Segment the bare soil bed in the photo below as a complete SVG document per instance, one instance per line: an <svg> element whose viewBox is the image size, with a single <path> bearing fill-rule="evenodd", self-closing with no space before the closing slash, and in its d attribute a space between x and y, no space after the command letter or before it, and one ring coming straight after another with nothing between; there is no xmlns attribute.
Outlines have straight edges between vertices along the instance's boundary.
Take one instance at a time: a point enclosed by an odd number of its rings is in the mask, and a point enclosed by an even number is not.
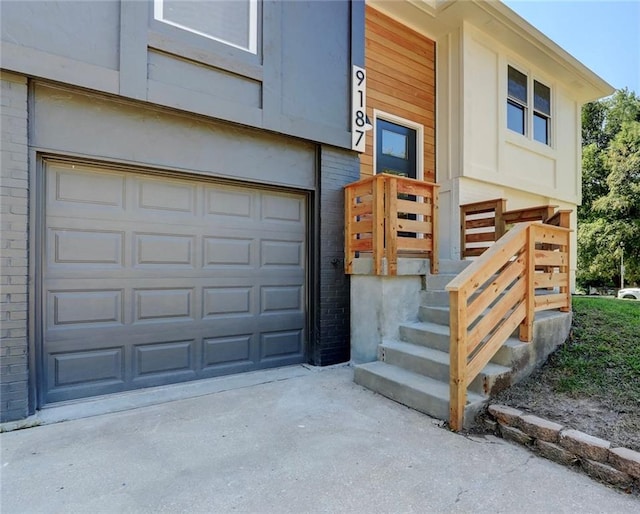
<svg viewBox="0 0 640 514"><path fill-rule="evenodd" d="M524 381L496 396L493 402L508 405L609 441L616 447L620 446L640 451L640 302L603 298L574 297L572 331L567 341L556 350L542 367Z"/></svg>
<svg viewBox="0 0 640 514"><path fill-rule="evenodd" d="M613 406L593 397L573 397L567 394L555 392L548 380L544 367L525 381L499 394L492 403L504 404L561 424L566 427L576 429L588 434L610 441L614 447L625 447L640 452L640 410L631 406Z"/></svg>

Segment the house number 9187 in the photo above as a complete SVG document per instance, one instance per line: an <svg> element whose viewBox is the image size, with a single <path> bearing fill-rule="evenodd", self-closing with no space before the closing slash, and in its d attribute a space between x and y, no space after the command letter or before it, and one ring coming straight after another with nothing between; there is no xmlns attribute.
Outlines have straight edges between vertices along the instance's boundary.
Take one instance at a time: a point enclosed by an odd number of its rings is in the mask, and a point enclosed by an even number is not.
<svg viewBox="0 0 640 514"><path fill-rule="evenodd" d="M357 66L353 66L352 71L352 123L351 127L352 135L352 149L361 153L365 151L365 133L367 129L366 124L366 70Z"/></svg>

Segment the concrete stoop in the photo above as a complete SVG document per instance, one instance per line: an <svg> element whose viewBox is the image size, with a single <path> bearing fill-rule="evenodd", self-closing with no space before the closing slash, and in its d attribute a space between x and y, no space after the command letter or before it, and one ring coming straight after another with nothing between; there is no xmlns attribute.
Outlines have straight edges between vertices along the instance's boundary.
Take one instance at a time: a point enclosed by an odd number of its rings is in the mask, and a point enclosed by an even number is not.
<svg viewBox="0 0 640 514"><path fill-rule="evenodd" d="M449 384L417 373L406 370L401 367L378 361L356 366L354 377L355 382L390 399L441 420L449 420ZM489 399L471 392L467 397L467 403L465 407L465 420L473 420L483 409ZM471 424L467 426L465 422L465 428L469 428Z"/></svg>
<svg viewBox="0 0 640 514"><path fill-rule="evenodd" d="M422 292L417 321L401 323L398 330L399 338L383 340L378 347L378 361L356 365L354 377L355 382L389 398L436 418L449 420L449 347L450 343L448 293L444 288L470 261L441 261L441 269L447 271L436 276L426 275L426 290ZM528 376L569 334L572 314L550 311L537 314L534 323L534 342L524 343L515 337L509 338L497 353L470 385L468 389L463 428L470 428L491 397Z"/></svg>

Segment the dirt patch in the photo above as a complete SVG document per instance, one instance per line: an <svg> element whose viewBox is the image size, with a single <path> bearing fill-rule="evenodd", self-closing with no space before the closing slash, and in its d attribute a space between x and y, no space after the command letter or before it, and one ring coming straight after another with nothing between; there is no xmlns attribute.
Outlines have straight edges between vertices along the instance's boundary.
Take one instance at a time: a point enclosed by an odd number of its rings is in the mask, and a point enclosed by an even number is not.
<svg viewBox="0 0 640 514"><path fill-rule="evenodd" d="M491 402L504 404L561 424L566 427L575 429L611 442L613 447L625 447L640 452L640 405L619 405L607 404L595 397L572 397L566 394L556 392L550 384L551 380L550 373L543 367L524 381L500 393Z"/></svg>

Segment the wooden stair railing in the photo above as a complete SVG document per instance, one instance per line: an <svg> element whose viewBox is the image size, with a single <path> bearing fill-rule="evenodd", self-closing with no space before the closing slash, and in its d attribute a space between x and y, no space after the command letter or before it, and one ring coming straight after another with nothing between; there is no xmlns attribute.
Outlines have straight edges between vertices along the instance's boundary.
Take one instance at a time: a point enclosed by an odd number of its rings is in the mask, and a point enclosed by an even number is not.
<svg viewBox="0 0 640 514"><path fill-rule="evenodd" d="M505 226L502 220L502 215L506 208L506 200L502 198L466 204L460 206L460 225L461 259L478 256L485 252L496 241L505 234ZM474 245L468 247L468 242Z"/></svg>
<svg viewBox="0 0 640 514"><path fill-rule="evenodd" d="M468 257L476 257L481 255L506 233L510 226L518 223L538 221L564 227L565 217L554 218L557 213L566 213L561 216L566 216L572 211L555 211L558 205L550 205L534 206L511 210L506 210L507 200L500 198L467 204L460 206L460 225L461 259ZM553 223L548 222L553 218Z"/></svg>
<svg viewBox="0 0 640 514"><path fill-rule="evenodd" d="M387 273L392 276L397 274L398 255L430 258L431 273L436 274L438 269L438 185L431 183L388 174L378 174L345 186L345 273L352 274L354 260L361 254L372 254L374 272L377 276L383 274L383 258L387 259Z"/></svg>
<svg viewBox="0 0 640 514"><path fill-rule="evenodd" d="M450 296L450 426L455 431L462 429L467 387L486 365L518 326L521 341L531 341L533 336L533 321L535 312L550 309L571 310L569 261L570 255L570 228L529 222L517 225L510 230L468 267L447 285ZM554 294L536 295L536 289L553 288L559 291Z"/></svg>

